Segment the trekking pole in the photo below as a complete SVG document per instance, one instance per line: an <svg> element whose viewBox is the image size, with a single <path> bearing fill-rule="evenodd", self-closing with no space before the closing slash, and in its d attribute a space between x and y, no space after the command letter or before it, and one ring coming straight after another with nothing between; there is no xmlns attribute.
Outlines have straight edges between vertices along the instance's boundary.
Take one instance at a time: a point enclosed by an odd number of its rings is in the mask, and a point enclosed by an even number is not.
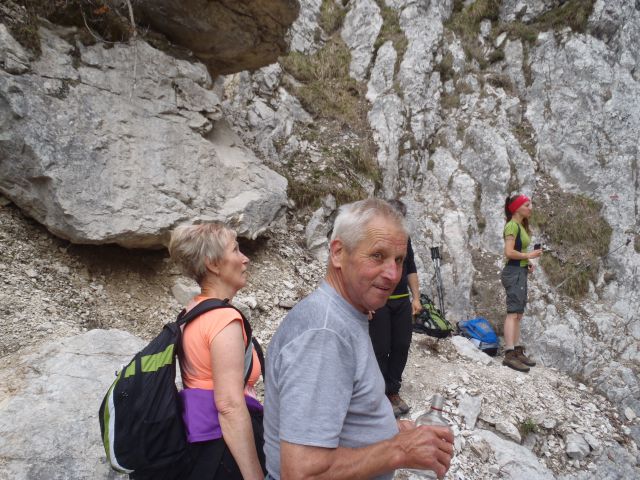
<svg viewBox="0 0 640 480"><path fill-rule="evenodd" d="M558 289L563 285L570 279L579 273L588 268L592 266L594 262L587 264L580 268L570 275L566 277L563 281L558 284L555 288ZM628 246L631 241L630 237L626 242L620 245L615 249L611 251L598 259L601 260L605 258L618 250L624 246Z"/></svg>
<svg viewBox="0 0 640 480"><path fill-rule="evenodd" d="M444 306L444 294L442 280L440 272L440 262L441 258L440 254L439 247L431 247L431 257L434 263L436 279L436 284L439 302L440 310L444 318L446 318Z"/></svg>

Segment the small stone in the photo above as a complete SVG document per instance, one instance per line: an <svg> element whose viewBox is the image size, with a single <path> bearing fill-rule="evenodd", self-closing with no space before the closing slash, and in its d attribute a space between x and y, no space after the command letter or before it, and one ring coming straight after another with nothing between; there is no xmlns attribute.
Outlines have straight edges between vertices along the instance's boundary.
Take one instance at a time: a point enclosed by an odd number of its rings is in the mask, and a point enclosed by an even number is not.
<svg viewBox="0 0 640 480"><path fill-rule="evenodd" d="M289 309L293 308L296 304L296 301L292 300L285 299L280 301L279 300L278 306L285 309Z"/></svg>
<svg viewBox="0 0 640 480"><path fill-rule="evenodd" d="M571 459L576 460L581 460L585 458L590 453L590 449L589 445L582 435L573 433L566 436L566 446L565 450L567 454Z"/></svg>
<svg viewBox="0 0 640 480"><path fill-rule="evenodd" d="M595 437L589 433L584 433L584 438L587 442L588 443L590 448L595 451L599 450L602 445L602 443Z"/></svg>
<svg viewBox="0 0 640 480"><path fill-rule="evenodd" d="M633 421L637 416L634 410L629 407L626 407L624 410L624 414L628 421Z"/></svg>
<svg viewBox="0 0 640 480"><path fill-rule="evenodd" d="M491 448L488 442L483 439L479 439L470 443L471 451L478 456L483 463L487 461L491 452Z"/></svg>
<svg viewBox="0 0 640 480"><path fill-rule="evenodd" d="M521 436L516 426L511 423L507 421L498 421L495 426L496 430L517 443L521 443Z"/></svg>

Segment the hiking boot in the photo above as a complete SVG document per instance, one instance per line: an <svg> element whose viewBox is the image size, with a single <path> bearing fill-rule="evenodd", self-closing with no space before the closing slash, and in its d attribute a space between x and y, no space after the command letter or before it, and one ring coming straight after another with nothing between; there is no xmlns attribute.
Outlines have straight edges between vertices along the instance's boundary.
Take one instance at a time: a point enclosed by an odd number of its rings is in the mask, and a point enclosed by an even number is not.
<svg viewBox="0 0 640 480"><path fill-rule="evenodd" d="M522 346L516 346L514 349L515 352L518 360L525 365L531 367L536 365L536 362L525 355L525 348Z"/></svg>
<svg viewBox="0 0 640 480"><path fill-rule="evenodd" d="M394 414L397 417L401 415L409 412L410 408L405 401L401 398L399 394L388 394L387 396L393 408Z"/></svg>
<svg viewBox="0 0 640 480"><path fill-rule="evenodd" d="M505 354L502 364L511 368L518 371L525 372L529 372L530 368L519 360L515 351L516 350L507 350Z"/></svg>

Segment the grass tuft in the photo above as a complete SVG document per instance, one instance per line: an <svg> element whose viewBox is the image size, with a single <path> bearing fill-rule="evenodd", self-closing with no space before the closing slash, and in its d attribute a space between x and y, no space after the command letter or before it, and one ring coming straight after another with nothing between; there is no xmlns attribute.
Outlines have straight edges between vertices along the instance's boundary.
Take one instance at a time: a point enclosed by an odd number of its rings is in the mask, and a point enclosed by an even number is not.
<svg viewBox="0 0 640 480"><path fill-rule="evenodd" d="M531 434L536 433L540 430L538 426L533 419L527 418L519 424L519 430L522 436L525 437Z"/></svg>
<svg viewBox="0 0 640 480"><path fill-rule="evenodd" d="M331 35L338 31L342 27L345 15L346 15L346 9L341 7L334 0L323 0L320 8L319 25L327 35Z"/></svg>
<svg viewBox="0 0 640 480"><path fill-rule="evenodd" d="M284 69L302 84L295 88L295 92L305 109L317 117L339 121L348 125L362 122L362 109L361 100L365 88L349 76L350 53L348 48L338 36L334 36L326 43L324 47L312 55L308 56L298 52L292 52L287 56L281 58L280 62Z"/></svg>
<svg viewBox="0 0 640 480"><path fill-rule="evenodd" d="M398 12L394 9L387 6L384 0L377 0L383 20L383 25L374 45L376 51L387 41L391 40L395 49L397 54L396 67L397 71L408 46L408 41L403 31L400 26Z"/></svg>
<svg viewBox="0 0 640 480"><path fill-rule="evenodd" d="M350 77L349 72L351 57L350 51L340 36L339 30L345 10L333 1L325 1L322 5L320 23L325 32L330 34L323 47L310 56L295 51L280 59L281 66L295 81L289 80L289 87L306 110L313 115L321 129L310 127L300 134L322 154L322 165L307 171L297 166L306 162L295 162L296 158L291 159L292 164L286 168L276 169L289 180L288 196L301 208L308 207L318 208L322 198L331 193L340 204L368 197L373 193L366 189L377 188L381 185L381 173L377 163L376 150L367 118L369 105L365 97L366 85ZM348 142L336 142L336 138L344 138L348 136L352 139Z"/></svg>
<svg viewBox="0 0 640 480"><path fill-rule="evenodd" d="M582 298L588 291L590 282L596 282L600 258L608 253L612 232L612 228L601 215L602 205L598 202L585 196L556 191L547 198L541 194L532 216L532 224L543 233L548 240L546 246L547 250L541 258L540 264L552 283L557 286L562 283L561 292L575 299Z"/></svg>

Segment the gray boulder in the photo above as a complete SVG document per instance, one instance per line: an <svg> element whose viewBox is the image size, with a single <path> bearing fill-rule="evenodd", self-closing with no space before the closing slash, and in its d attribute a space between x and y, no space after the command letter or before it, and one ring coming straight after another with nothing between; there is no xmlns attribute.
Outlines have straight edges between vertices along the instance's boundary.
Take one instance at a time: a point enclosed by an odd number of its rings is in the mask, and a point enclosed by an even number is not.
<svg viewBox="0 0 640 480"><path fill-rule="evenodd" d="M296 51L306 53L313 53L315 50L315 34L318 27L318 15L323 0L300 0L300 12L297 18L293 23L290 30L290 38L289 47L291 51Z"/></svg>
<svg viewBox="0 0 640 480"><path fill-rule="evenodd" d="M0 455L3 473L0 477L15 480L110 479L119 478L107 463L99 429L98 410L103 397L115 377L114 372L144 346L143 341L127 333L115 330L93 330L79 336L54 341L15 358L15 362L4 362L0 386Z"/></svg>
<svg viewBox="0 0 640 480"><path fill-rule="evenodd" d="M347 14L344 21L344 25L341 34L343 39L351 51L350 75L357 80L363 80L368 72L372 57L375 42L383 23L379 8L375 1L371 0L356 0Z"/></svg>
<svg viewBox="0 0 640 480"><path fill-rule="evenodd" d="M172 227L184 222L219 220L230 223L243 237L256 238L281 214L286 203L286 180L262 164L223 121L218 96L213 92L211 79L204 65L175 59L139 40L133 45L117 44L107 49L100 45L76 48L51 30L41 28L42 56L36 61L26 63L26 56L4 32L0 32L0 54L14 60L13 72L29 68L29 73L15 74L0 68L0 191L56 235L76 243L115 243L127 247L161 247Z"/></svg>
<svg viewBox="0 0 640 480"><path fill-rule="evenodd" d="M552 472L539 462L535 455L525 447L503 439L491 432L486 430L480 430L471 437L471 439L477 441L483 440L487 442L493 451L500 473L500 478L514 480L554 480L555 477Z"/></svg>

